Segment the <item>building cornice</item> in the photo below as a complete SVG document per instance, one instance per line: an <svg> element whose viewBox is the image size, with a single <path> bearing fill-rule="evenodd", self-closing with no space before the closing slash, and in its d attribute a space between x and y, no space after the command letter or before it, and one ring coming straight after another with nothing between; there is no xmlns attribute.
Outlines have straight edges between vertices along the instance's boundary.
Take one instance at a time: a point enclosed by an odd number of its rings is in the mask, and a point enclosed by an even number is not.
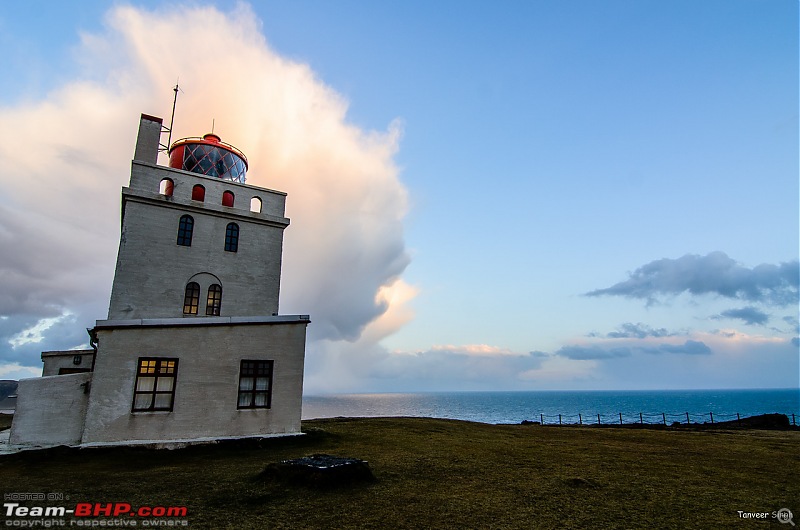
<svg viewBox="0 0 800 530"><path fill-rule="evenodd" d="M239 325L290 324L310 324L310 315L275 315L270 316L220 317L196 317L174 318L144 319L109 320L96 320L95 330L137 328L184 327L224 326Z"/></svg>

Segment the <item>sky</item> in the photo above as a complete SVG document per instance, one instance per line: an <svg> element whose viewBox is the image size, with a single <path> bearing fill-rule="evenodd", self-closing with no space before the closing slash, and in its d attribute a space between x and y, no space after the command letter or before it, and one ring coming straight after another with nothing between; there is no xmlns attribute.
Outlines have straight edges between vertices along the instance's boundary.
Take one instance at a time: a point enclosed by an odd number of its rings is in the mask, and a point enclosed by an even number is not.
<svg viewBox="0 0 800 530"><path fill-rule="evenodd" d="M214 131L249 156L248 183L288 192L281 299L283 314L310 314L304 388L305 394L471 390L799 388L798 267L798 4L793 0L654 1L370 2L113 2L87 0L78 10L64 2L17 2L0 13L0 233L0 378L37 377L41 372L40 351L88 347L86 328L106 317L119 236L120 189L127 184L140 112L169 119L175 82L181 85L172 139Z"/></svg>

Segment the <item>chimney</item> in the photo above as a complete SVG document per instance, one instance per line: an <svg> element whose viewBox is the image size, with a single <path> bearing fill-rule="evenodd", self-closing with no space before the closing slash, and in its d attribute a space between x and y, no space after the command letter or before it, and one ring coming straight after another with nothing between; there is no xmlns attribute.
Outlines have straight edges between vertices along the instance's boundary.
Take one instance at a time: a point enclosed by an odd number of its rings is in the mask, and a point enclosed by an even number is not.
<svg viewBox="0 0 800 530"><path fill-rule="evenodd" d="M157 161L163 119L151 116L145 114L141 114L139 128L134 156L134 160L156 165Z"/></svg>

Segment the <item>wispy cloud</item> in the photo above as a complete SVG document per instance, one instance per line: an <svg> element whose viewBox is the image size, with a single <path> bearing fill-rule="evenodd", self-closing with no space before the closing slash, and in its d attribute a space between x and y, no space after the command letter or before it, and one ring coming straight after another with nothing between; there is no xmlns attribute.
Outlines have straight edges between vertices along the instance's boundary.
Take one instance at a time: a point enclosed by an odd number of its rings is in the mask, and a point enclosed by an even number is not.
<svg viewBox="0 0 800 530"><path fill-rule="evenodd" d="M620 296L644 300L653 304L661 295L672 296L687 292L693 295L713 295L783 307L798 302L798 284L800 280L800 267L798 260L777 264L763 264L750 268L741 265L719 250L704 256L689 254L677 259L660 259L641 266L629 275L628 279L609 287L588 292L585 296Z"/></svg>
<svg viewBox="0 0 800 530"><path fill-rule="evenodd" d="M67 320L74 325L74 320L70 319L71 314L67 312L60 316L56 317L42 319L32 326L23 330L11 337L8 341L12 348L16 349L27 344L39 344L44 340L45 332L60 322Z"/></svg>
<svg viewBox="0 0 800 530"><path fill-rule="evenodd" d="M440 352L455 355L482 357L513 356L525 356L529 354L515 352L509 349L485 344L473 344L460 346L450 345L436 345L431 347L429 351L434 352Z"/></svg>
<svg viewBox="0 0 800 530"><path fill-rule="evenodd" d="M596 345L570 345L561 347L554 355L575 360L595 360L616 358L623 357L629 357L632 353L631 348L623 346L607 347Z"/></svg>
<svg viewBox="0 0 800 530"><path fill-rule="evenodd" d="M41 368L35 368L22 366L18 363L13 363L11 364L0 365L0 379L18 380L19 379L37 377L41 376Z"/></svg>
<svg viewBox="0 0 800 530"><path fill-rule="evenodd" d="M712 353L711 348L701 341L692 340L688 340L681 344L662 343L654 347L642 346L638 348L641 352L656 354L664 353L673 354L702 355L707 355Z"/></svg>
<svg viewBox="0 0 800 530"><path fill-rule="evenodd" d="M604 337L609 338L617 339L624 338L637 338L642 339L648 337L668 337L678 335L679 333L670 331L665 328L654 328L642 323L623 323L614 331L608 332ZM589 337L598 337L598 333L591 333Z"/></svg>
<svg viewBox="0 0 800 530"><path fill-rule="evenodd" d="M800 322L797 317L789 316L784 316L782 319L785 323L792 327L792 331L795 333L800 333Z"/></svg>
<svg viewBox="0 0 800 530"><path fill-rule="evenodd" d="M739 319L750 325L765 325L769 320L769 315L766 313L752 306L747 307L723 311L718 315L711 317L716 320L729 319Z"/></svg>

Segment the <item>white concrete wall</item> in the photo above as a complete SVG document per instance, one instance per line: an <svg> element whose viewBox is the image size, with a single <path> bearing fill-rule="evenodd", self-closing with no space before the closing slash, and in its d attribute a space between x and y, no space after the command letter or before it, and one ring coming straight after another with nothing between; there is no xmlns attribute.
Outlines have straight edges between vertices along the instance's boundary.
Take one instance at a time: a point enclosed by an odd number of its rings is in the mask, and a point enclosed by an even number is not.
<svg viewBox="0 0 800 530"><path fill-rule="evenodd" d="M17 405L11 428L9 444L16 444L37 446L74 445L80 443L86 414L89 395L85 391L85 384L92 381L92 372L20 380L17 391Z"/></svg>
<svg viewBox="0 0 800 530"><path fill-rule="evenodd" d="M117 262L108 315L108 319L129 319L182 317L185 286L196 273L208 273L219 278L223 291L221 316L244 316L271 315L278 312L282 253L283 231L290 221L282 217L285 195L277 192L162 167L144 165L134 162L130 188L123 189L123 223ZM195 219L191 246L176 245L179 220L186 213ZM238 252L225 252L224 247L226 227L232 221L239 225ZM249 212L249 200L254 194L274 201L264 201L264 212L258 214ZM160 179L169 176L174 182L174 193L171 198L158 194ZM200 182L206 189L205 202L191 201L191 187ZM231 188L237 196L234 208L221 206L222 192ZM207 285L202 284L198 317L205 316Z"/></svg>
<svg viewBox="0 0 800 530"><path fill-rule="evenodd" d="M91 369L94 350L70 350L68 351L54 351L42 352L41 356L43 364L42 376L49 376L58 375L61 368L74 369ZM76 365L73 360L76 355L81 357L81 363Z"/></svg>
<svg viewBox="0 0 800 530"><path fill-rule="evenodd" d="M141 325L124 325L100 321L97 328L99 347L83 439L83 443L164 440L183 440L293 433L300 433L306 320L287 321L287 317L278 317L273 323L210 325L202 324L203 319L183 319L187 324L181 326L169 325L164 321L146 321ZM139 357L163 357L179 359L173 412L131 412L137 365ZM244 360L274 360L272 409L237 410L238 387L240 362Z"/></svg>

